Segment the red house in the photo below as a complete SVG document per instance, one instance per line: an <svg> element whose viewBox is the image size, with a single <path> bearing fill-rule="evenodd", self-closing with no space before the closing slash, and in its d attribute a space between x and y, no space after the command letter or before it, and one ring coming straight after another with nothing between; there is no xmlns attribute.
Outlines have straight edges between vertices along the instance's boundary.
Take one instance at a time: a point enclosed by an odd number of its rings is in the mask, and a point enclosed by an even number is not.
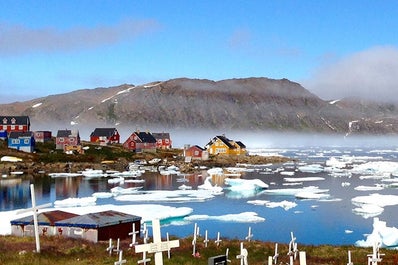
<svg viewBox="0 0 398 265"><path fill-rule="evenodd" d="M28 116L0 116L0 131L7 131L7 133L14 132L25 132L30 131L30 120Z"/></svg>
<svg viewBox="0 0 398 265"><path fill-rule="evenodd" d="M50 131L34 131L34 138L36 142L41 142L43 143L51 140L52 138L52 132Z"/></svg>
<svg viewBox="0 0 398 265"><path fill-rule="evenodd" d="M120 142L120 136L116 128L97 128L91 133L90 138L90 142L99 143L100 145L104 145L118 143Z"/></svg>
<svg viewBox="0 0 398 265"><path fill-rule="evenodd" d="M156 152L157 142L156 140L151 133L147 132L133 132L123 144L123 147L129 150L136 152Z"/></svg>
<svg viewBox="0 0 398 265"><path fill-rule="evenodd" d="M172 142L169 133L152 133L153 137L156 139L157 143L157 148L164 149L170 149L172 146Z"/></svg>
<svg viewBox="0 0 398 265"><path fill-rule="evenodd" d="M195 160L207 160L209 157L207 150L197 145L194 145L184 150L184 155L187 161Z"/></svg>
<svg viewBox="0 0 398 265"><path fill-rule="evenodd" d="M65 151L72 151L77 150L75 151L81 152L80 136L78 131L76 130L69 130L65 129L67 130L58 130L56 138L56 149L61 149Z"/></svg>

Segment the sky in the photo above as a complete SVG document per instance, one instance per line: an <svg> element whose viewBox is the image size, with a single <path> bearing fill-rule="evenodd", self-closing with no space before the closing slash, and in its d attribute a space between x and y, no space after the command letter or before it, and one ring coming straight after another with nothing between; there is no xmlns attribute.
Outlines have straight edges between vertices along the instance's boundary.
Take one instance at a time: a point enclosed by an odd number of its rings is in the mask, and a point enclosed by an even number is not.
<svg viewBox="0 0 398 265"><path fill-rule="evenodd" d="M353 0L349 1L283 0L220 1L166 0L161 1L109 0L52 0L40 1L0 0L0 103L20 101L82 89L115 86L126 83L136 85L182 77L218 80L250 77L285 78L298 83L325 100L354 96L373 99L398 100L397 86L398 78L398 2L386 0L381 1Z"/></svg>

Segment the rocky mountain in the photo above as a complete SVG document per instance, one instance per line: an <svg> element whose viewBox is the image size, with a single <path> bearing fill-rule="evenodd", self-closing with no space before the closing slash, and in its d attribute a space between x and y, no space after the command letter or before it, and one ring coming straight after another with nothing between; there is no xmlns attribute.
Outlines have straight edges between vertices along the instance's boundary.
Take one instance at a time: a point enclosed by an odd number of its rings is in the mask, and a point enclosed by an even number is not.
<svg viewBox="0 0 398 265"><path fill-rule="evenodd" d="M256 131L264 130L337 133L370 133L381 134L398 132L398 107L393 104L365 102L353 99L328 102L311 93L299 84L285 79L278 80L265 78L248 78L217 81L181 78L137 86L127 84L115 87L78 90L70 93L48 96L27 101L0 105L1 115L29 115L33 129L44 129L51 125L60 128L68 128L75 126L108 127L121 126L144 130L158 128L165 130L176 128L207 128L227 130L239 129Z"/></svg>

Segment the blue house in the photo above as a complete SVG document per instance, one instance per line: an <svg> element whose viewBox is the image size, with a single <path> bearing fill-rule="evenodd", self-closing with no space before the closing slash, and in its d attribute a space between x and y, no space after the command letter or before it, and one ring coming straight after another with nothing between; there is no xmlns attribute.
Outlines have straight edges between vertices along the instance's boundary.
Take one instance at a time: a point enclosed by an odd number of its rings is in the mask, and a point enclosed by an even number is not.
<svg viewBox="0 0 398 265"><path fill-rule="evenodd" d="M35 145L34 135L33 132L27 131L29 132L10 132L9 136L8 137L8 148L11 148L26 152L32 153L34 151Z"/></svg>
<svg viewBox="0 0 398 265"><path fill-rule="evenodd" d="M7 139L7 131L5 130L0 130L0 139L5 140Z"/></svg>

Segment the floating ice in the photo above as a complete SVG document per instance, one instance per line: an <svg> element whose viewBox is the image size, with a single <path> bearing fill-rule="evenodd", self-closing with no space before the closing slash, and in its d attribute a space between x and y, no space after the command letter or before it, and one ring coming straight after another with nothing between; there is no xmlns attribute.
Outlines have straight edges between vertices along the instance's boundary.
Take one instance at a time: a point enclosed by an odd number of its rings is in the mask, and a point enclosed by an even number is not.
<svg viewBox="0 0 398 265"><path fill-rule="evenodd" d="M266 218L260 217L259 217L257 213L253 212L241 212L243 213L235 214L229 214L217 216L201 215L191 215L184 218L184 220L192 221L203 220L214 220L227 222L248 223L253 223L264 222Z"/></svg>
<svg viewBox="0 0 398 265"><path fill-rule="evenodd" d="M59 172L61 173L49 173L48 175L53 178L69 177L73 177L82 176L82 174L80 173L65 173Z"/></svg>
<svg viewBox="0 0 398 265"><path fill-rule="evenodd" d="M351 200L354 205L361 206L364 204L373 204L382 207L396 205L398 205L398 195L385 195L376 193L365 196L358 196L351 199Z"/></svg>
<svg viewBox="0 0 398 265"><path fill-rule="evenodd" d="M365 186L361 185L354 188L354 189L358 191L378 191L384 189L384 187L380 186Z"/></svg>
<svg viewBox="0 0 398 265"><path fill-rule="evenodd" d="M269 189L264 191L264 193L271 195L277 195L294 196L299 193L301 192L320 193L328 192L330 190L324 189L319 189L319 187L313 186L309 186L307 187L299 188L293 189L295 188L279 189Z"/></svg>
<svg viewBox="0 0 398 265"><path fill-rule="evenodd" d="M321 165L317 164L310 164L312 165L299 166L298 169L299 171L307 173L318 173L323 171L324 169Z"/></svg>
<svg viewBox="0 0 398 265"><path fill-rule="evenodd" d="M88 206L95 205L96 203L96 197L84 197L82 198L69 198L62 200L57 200L54 202L54 206L57 207L69 207L84 206Z"/></svg>
<svg viewBox="0 0 398 265"><path fill-rule="evenodd" d="M353 209L352 212L355 214L360 215L366 219L380 215L384 210L385 209L381 207L373 204L364 204L359 207Z"/></svg>
<svg viewBox="0 0 398 265"><path fill-rule="evenodd" d="M137 187L123 188L119 186L115 187L110 190L112 194L117 195L135 194L137 194L138 190L142 189L142 185L141 187Z"/></svg>
<svg viewBox="0 0 398 265"><path fill-rule="evenodd" d="M115 200L122 201L128 201L141 202L145 201L150 202L183 202L202 201L209 200L214 198L214 193L208 190L157 190L153 191L147 191L134 194L126 195L122 195L115 197Z"/></svg>
<svg viewBox="0 0 398 265"><path fill-rule="evenodd" d="M219 186L215 185L213 186L211 182L211 176L207 176L203 184L198 186L197 188L199 189L206 190L213 192L215 194L221 194L223 190L223 188Z"/></svg>
<svg viewBox="0 0 398 265"><path fill-rule="evenodd" d="M361 164L353 165L352 172L358 174L364 174L379 175L392 174L398 172L398 162L384 161L371 161L373 162L369 162Z"/></svg>
<svg viewBox="0 0 398 265"><path fill-rule="evenodd" d="M296 178L292 177L294 178L285 177L284 180L288 182L303 182L314 181L318 181L325 180L325 178L321 177L308 177Z"/></svg>
<svg viewBox="0 0 398 265"><path fill-rule="evenodd" d="M313 199L317 200L327 198L331 195L322 192L325 192L322 190L316 190L314 191L305 191L299 192L295 194L295 197L299 199Z"/></svg>
<svg viewBox="0 0 398 265"><path fill-rule="evenodd" d="M382 245L379 247L386 248L392 248L397 249L398 243L398 229L394 227L387 227L386 222L382 221L380 221L377 217L373 219L373 230L371 234L366 235L366 240L358 240L355 244L356 246L363 247L372 247L374 243L374 242L378 242Z"/></svg>
<svg viewBox="0 0 398 265"><path fill-rule="evenodd" d="M262 181L263 180L257 179L241 179L225 178L224 182L225 182L226 185L229 185L228 189L232 191L252 190L260 190L265 189L269 187L270 186Z"/></svg>
<svg viewBox="0 0 398 265"><path fill-rule="evenodd" d="M251 201L246 202L252 204L257 205L263 205L269 208L273 208L280 207L284 209L284 210L288 210L297 206L297 203L284 200L279 202L272 202L265 200L255 200Z"/></svg>
<svg viewBox="0 0 398 265"><path fill-rule="evenodd" d="M110 192L96 192L92 194L93 197L100 198L110 198L114 196L114 194Z"/></svg>

